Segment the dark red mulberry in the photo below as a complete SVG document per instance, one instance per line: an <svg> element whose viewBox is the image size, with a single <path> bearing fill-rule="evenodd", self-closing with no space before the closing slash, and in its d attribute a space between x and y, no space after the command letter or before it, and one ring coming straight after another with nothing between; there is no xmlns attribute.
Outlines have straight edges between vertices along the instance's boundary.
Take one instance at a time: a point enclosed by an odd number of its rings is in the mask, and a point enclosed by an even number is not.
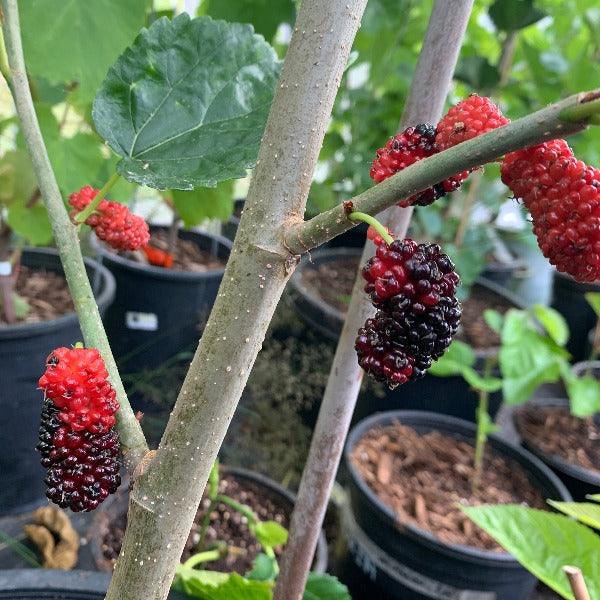
<svg viewBox="0 0 600 600"><path fill-rule="evenodd" d="M57 348L48 357L45 372L38 383L45 393L37 448L41 455L41 463L48 471L46 481L48 498L63 508L69 508L75 512L92 510L120 485L119 442L118 434L113 428L118 404L103 361L97 349L76 348Z"/></svg>
<svg viewBox="0 0 600 600"><path fill-rule="evenodd" d="M422 159L431 156L437 152L435 145L436 129L430 124L421 124L414 127L409 127L401 133L390 139L384 147L377 150L377 155L373 162L370 173L371 178L378 183ZM430 204L447 193L456 190L467 176L469 172L462 172L412 196L399 202L399 206L407 206L415 204L425 206Z"/></svg>
<svg viewBox="0 0 600 600"><path fill-rule="evenodd" d="M120 484L119 441L117 432L113 430L100 434L83 431L74 431L60 421L58 417L59 412L50 399L45 399L42 413L38 449L42 457L41 463L48 471L45 481L47 488L46 494L49 499L61 507L77 512L93 510L110 494L115 492Z"/></svg>
<svg viewBox="0 0 600 600"><path fill-rule="evenodd" d="M102 200L93 214L86 219L85 223L93 228L98 237L117 250L130 251L136 250L147 244L150 238L149 228L144 219L132 213L126 205L106 200ZM69 202L74 209L71 213L72 218L86 208L99 191L90 186L86 186L80 190L70 195Z"/></svg>
<svg viewBox="0 0 600 600"><path fill-rule="evenodd" d="M534 231L541 251L558 270L569 274L581 283L600 280L600 170L576 159L565 140L553 140L548 142L508 154L503 161L501 170L502 178L516 197L522 198L532 217Z"/></svg>
<svg viewBox="0 0 600 600"><path fill-rule="evenodd" d="M364 266L363 275L367 282L365 289L375 306L379 309L374 318L368 320L360 331L355 345L361 367L376 379L386 381L390 387L422 377L433 361L438 359L450 344L459 324L461 312L455 293L459 278L449 257L441 252L437 244L418 244L411 239L397 240L390 245L382 244L378 246L376 255Z"/></svg>
<svg viewBox="0 0 600 600"><path fill-rule="evenodd" d="M436 131L435 144L438 151L442 151L468 140L472 139L482 134L509 123L508 119L502 115L501 111L490 98L473 94L450 109L437 125Z"/></svg>

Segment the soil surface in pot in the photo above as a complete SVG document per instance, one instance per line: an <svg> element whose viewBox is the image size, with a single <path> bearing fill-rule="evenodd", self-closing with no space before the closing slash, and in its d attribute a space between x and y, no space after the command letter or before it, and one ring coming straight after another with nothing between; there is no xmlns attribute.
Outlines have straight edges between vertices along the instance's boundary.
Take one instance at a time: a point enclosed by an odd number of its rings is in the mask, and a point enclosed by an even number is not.
<svg viewBox="0 0 600 600"><path fill-rule="evenodd" d="M226 542L230 552L220 560L204 564L204 568L224 572L234 571L240 574L248 572L252 567L252 561L261 551L261 547L249 530L246 517L224 504L219 504L215 510L211 512L204 548L212 546L215 541ZM241 503L250 507L261 520L275 520L288 529L290 514L289 505L282 503L280 499L261 486L245 479L236 479L233 475L226 474L221 476L219 488L220 492ZM111 522L101 542L104 557L113 567L120 551L127 521L127 516L125 512L115 521ZM181 558L182 562L202 549L197 548L200 537L200 524L210 504L208 497L203 497ZM280 551L276 548L275 552L278 556Z"/></svg>
<svg viewBox="0 0 600 600"><path fill-rule="evenodd" d="M600 474L600 427L596 426L591 418L584 419L571 415L567 407L545 406L528 406L521 409L517 415L517 421L520 434L534 446L546 454L558 456L570 463Z"/></svg>
<svg viewBox="0 0 600 600"><path fill-rule="evenodd" d="M307 265L302 272L302 283L312 294L331 306L343 313L347 312L359 262L359 256L344 257L321 264Z"/></svg>
<svg viewBox="0 0 600 600"><path fill-rule="evenodd" d="M42 322L51 320L74 311L74 307L65 278L60 274L53 271L39 268L32 268L22 265L17 280L16 293L28 302L30 309L26 316L17 318L17 322L24 323ZM7 325L2 311L0 311L0 324Z"/></svg>
<svg viewBox="0 0 600 600"><path fill-rule="evenodd" d="M499 552L504 551L495 541L466 517L456 506L460 503L468 505L518 503L541 509L546 507L543 496L529 483L527 473L519 464L494 453L488 445L485 456L482 481L477 492L472 492L474 448L471 444L435 431L421 434L397 421L389 425L373 428L359 441L351 456L352 463L363 479L381 500L394 511L400 524L408 523L429 531L443 543L458 544Z"/></svg>
<svg viewBox="0 0 600 600"><path fill-rule="evenodd" d="M178 271L195 272L204 272L224 268L225 264L222 260L210 253L199 248L193 241L180 238L178 238L175 245L175 249L173 253L173 266L169 269ZM152 232L149 244L154 247L167 252L169 248L168 237L168 231L162 230L157 230ZM124 257L142 263L148 264L148 260L141 250L136 252L117 252Z"/></svg>
<svg viewBox="0 0 600 600"><path fill-rule="evenodd" d="M468 343L476 349L483 350L500 346L500 339L497 333L488 326L484 318L484 310L489 309L494 310L504 315L508 310L516 307L508 300L480 285L473 285L469 298L461 302L462 312L460 327L456 338Z"/></svg>

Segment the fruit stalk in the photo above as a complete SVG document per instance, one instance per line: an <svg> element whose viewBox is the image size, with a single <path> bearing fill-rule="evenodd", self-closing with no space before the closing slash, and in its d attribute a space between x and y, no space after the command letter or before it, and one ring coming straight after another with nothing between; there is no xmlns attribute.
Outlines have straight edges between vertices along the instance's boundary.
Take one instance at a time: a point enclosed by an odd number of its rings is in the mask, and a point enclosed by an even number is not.
<svg viewBox="0 0 600 600"><path fill-rule="evenodd" d="M322 525L361 384L363 373L357 362L354 344L357 330L373 312L369 298L363 293L364 281L361 274L362 267L373 254L375 246L367 241L360 263L344 325L332 364L291 521L289 536L274 594L275 600L297 600L301 598ZM426 122L437 122L441 114L471 10L472 1L456 3L451 0L437 0L434 6L421 52L399 126L399 131L410 125ZM400 208L395 206L379 216L399 238L405 238L413 208Z"/></svg>
<svg viewBox="0 0 600 600"><path fill-rule="evenodd" d="M75 222L80 224L85 222L88 217L97 209L100 203L121 177L118 173L114 173L105 184L98 192L90 203L82 210L74 216Z"/></svg>
<svg viewBox="0 0 600 600"><path fill-rule="evenodd" d="M121 407L117 417L125 463L129 468L133 468L148 449L142 430L129 404L102 322L84 264L76 228L71 222L67 212L50 163L35 111L27 77L21 40L17 0L2 0L4 19L2 24L12 83L12 91L23 134L33 165L45 206L49 215L55 240L83 334L86 346L98 348L104 360Z"/></svg>

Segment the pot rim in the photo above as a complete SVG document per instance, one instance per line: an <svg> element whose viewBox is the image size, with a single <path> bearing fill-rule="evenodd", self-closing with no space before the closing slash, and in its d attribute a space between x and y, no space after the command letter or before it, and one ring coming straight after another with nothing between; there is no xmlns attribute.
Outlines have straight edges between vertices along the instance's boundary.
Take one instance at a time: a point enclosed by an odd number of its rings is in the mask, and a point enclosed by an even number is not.
<svg viewBox="0 0 600 600"><path fill-rule="evenodd" d="M121 268L144 274L155 279L183 281L196 281L212 277L223 277L225 267L204 272L182 271L171 270L151 265L142 264L122 256L107 249L105 245L98 239L94 232L91 232L89 240L92 248L99 260L117 265ZM179 229L178 234L182 239L205 238L215 242L226 250L226 256L226 262L233 246L233 242L224 236L206 231ZM150 230L168 230L168 226L151 225Z"/></svg>
<svg viewBox="0 0 600 600"><path fill-rule="evenodd" d="M72 324L78 321L77 313L73 311L53 319L45 321L0 326L0 340L31 337L39 336ZM109 305L114 298L116 291L116 283L114 277L107 268L95 259L88 257L84 257L84 264L99 274L103 284L99 294L96 298L96 303L101 310ZM22 255L31 255L52 256L58 259L59 272L64 275L64 270L60 261L58 249L50 248L25 247Z"/></svg>
<svg viewBox="0 0 600 600"><path fill-rule="evenodd" d="M342 247L329 248L325 247L306 254L302 259L290 281L290 285L293 290L298 293L310 304L330 316L343 322L345 319L345 314L329 304L313 293L303 284L302 277L303 271L311 266L316 266L321 263L324 259L330 259L335 260L346 257L360 257L362 254L362 248Z"/></svg>
<svg viewBox="0 0 600 600"><path fill-rule="evenodd" d="M351 451L367 431L377 426L388 424L395 420L407 420L409 426L415 425L415 421L424 420L432 430L443 425L442 432L448 428L463 436L467 433L475 439L476 425L467 421L450 416L432 412L405 410L395 410L375 414L359 422L349 433L344 452L345 463L353 482L371 505L377 509L396 530L398 521L394 513L371 489L359 474L350 459ZM496 552L480 549L462 544L452 544L441 541L428 531L409 523L402 523L402 534L440 553L488 565L502 565L519 567L520 563L508 552ZM560 500L569 501L571 497L567 489L557 476L536 456L524 449L509 443L498 435L490 434L489 439L490 446L504 454L503 450L506 448L522 456L546 477L559 494ZM438 424L431 424L432 419Z"/></svg>
<svg viewBox="0 0 600 600"><path fill-rule="evenodd" d="M25 592L52 591L87 594L92 593L105 595L112 575L103 572L74 569L69 571L53 569L28 568L21 569L0 570L0 592L12 592L16 591ZM184 600L189 597L170 589L169 600Z"/></svg>
<svg viewBox="0 0 600 600"><path fill-rule="evenodd" d="M552 468L564 473L569 476L580 480L586 483L600 487L600 475L579 465L574 465L563 458L557 455L547 453L540 449L534 442L527 439L521 434L521 430L519 426L519 418L526 405L517 408L513 413L512 418L515 428L521 439L522 443L528 451L541 458L543 462L547 462ZM565 398L554 397L552 398L538 398L530 400L527 404L541 406L548 406L569 407L569 400ZM592 361L597 363L600 367L600 361Z"/></svg>

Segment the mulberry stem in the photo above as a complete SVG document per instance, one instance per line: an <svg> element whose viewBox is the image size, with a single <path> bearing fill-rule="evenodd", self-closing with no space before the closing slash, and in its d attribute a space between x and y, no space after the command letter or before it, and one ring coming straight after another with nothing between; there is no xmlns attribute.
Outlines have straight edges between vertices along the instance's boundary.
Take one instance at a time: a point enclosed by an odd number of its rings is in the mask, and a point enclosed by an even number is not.
<svg viewBox="0 0 600 600"><path fill-rule="evenodd" d="M103 187L99 191L90 203L80 212L75 217L75 222L79 224L84 223L89 216L97 209L100 203L121 177L118 173L114 173Z"/></svg>
<svg viewBox="0 0 600 600"><path fill-rule="evenodd" d="M385 226L381 223L374 217L365 213L359 212L353 212L348 215L348 219L355 221L361 221L366 223L373 227L382 238L388 245L392 243L394 239L388 232Z"/></svg>

